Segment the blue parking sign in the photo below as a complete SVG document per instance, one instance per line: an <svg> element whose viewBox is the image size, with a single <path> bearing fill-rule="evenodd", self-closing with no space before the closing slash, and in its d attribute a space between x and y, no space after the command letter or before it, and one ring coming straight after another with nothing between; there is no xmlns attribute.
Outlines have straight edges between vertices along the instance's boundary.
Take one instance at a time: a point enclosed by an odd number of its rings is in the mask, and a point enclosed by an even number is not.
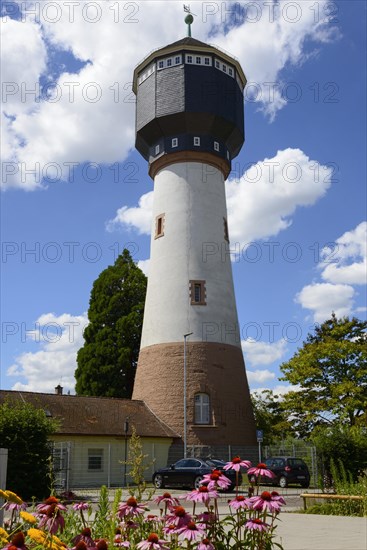
<svg viewBox="0 0 367 550"><path fill-rule="evenodd" d="M257 443L258 442L263 442L263 430L256 430Z"/></svg>

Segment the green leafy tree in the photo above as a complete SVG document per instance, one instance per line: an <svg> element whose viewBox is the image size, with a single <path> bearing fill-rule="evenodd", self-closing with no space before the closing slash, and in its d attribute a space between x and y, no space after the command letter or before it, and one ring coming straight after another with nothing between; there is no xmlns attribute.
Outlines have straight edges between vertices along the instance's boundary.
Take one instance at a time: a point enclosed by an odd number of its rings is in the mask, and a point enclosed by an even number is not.
<svg viewBox="0 0 367 550"><path fill-rule="evenodd" d="M85 345L78 351L77 358L78 366L75 373L77 394L82 395L131 398L140 345L147 280L144 274L132 259L128 250L124 249L123 253L118 257L114 265L110 266L101 273L94 283L92 289L88 314L89 323L84 332Z"/></svg>
<svg viewBox="0 0 367 550"><path fill-rule="evenodd" d="M367 402L367 347L366 333L367 323L354 318L350 319L346 317L338 320L334 313L331 318L315 328L314 333L308 335L303 347L287 362L283 363L280 367L285 376L281 379L299 386L299 391L292 391L286 394L282 403L283 408L289 413L296 427L301 435L308 435L317 426L339 424L351 427L359 424L365 414Z"/></svg>
<svg viewBox="0 0 367 550"><path fill-rule="evenodd" d="M292 423L289 422L285 413L282 408L280 398L270 390L265 390L260 393L254 392L251 397L256 424L257 429L263 430L263 441L264 445L269 445L283 440L287 436L293 434Z"/></svg>
<svg viewBox="0 0 367 550"><path fill-rule="evenodd" d="M50 466L51 451L49 437L57 428L57 423L46 416L45 411L41 408L36 408L30 404L16 401L5 402L0 405L0 448L8 448L7 479L7 488L16 493L25 501L34 497L41 499L49 496L52 485Z"/></svg>

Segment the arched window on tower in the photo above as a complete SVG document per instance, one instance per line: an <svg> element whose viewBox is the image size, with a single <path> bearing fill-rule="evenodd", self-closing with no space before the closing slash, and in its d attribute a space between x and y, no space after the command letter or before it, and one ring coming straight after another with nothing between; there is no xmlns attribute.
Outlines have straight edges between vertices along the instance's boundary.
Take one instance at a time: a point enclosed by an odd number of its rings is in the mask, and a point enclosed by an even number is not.
<svg viewBox="0 0 367 550"><path fill-rule="evenodd" d="M210 398L207 393L199 393L195 395L194 424L211 424Z"/></svg>

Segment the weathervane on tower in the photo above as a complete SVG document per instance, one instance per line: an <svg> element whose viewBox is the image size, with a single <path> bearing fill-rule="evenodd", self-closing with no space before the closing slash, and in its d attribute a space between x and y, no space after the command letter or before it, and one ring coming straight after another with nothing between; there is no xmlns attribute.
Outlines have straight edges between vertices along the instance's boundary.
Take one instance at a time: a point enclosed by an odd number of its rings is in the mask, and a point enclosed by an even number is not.
<svg viewBox="0 0 367 550"><path fill-rule="evenodd" d="M188 37L191 37L191 24L193 23L194 19L194 14L190 10L190 6L188 5L183 5L184 9L185 12L189 14L185 17L185 23L188 25L187 34Z"/></svg>

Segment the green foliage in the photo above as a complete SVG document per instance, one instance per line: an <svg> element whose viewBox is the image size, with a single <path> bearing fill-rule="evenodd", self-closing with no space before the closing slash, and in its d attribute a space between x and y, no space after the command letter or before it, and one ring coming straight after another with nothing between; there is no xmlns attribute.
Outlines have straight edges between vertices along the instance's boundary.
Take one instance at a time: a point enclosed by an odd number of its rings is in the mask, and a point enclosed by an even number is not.
<svg viewBox="0 0 367 550"><path fill-rule="evenodd" d="M84 332L85 343L76 356L78 365L75 373L76 381L76 391L78 395L117 397L131 398L140 344L147 280L144 274L132 259L128 250L124 249L123 253L118 257L114 265L110 266L101 273L94 283L92 289L88 314L89 323Z"/></svg>
<svg viewBox="0 0 367 550"><path fill-rule="evenodd" d="M259 393L254 392L251 396L252 403L255 419L257 429L263 430L264 437L263 444L266 445L270 445L280 441L286 436L293 433L292 423L288 421L287 416L283 410L278 396L274 394L271 390L266 390Z"/></svg>
<svg viewBox="0 0 367 550"><path fill-rule="evenodd" d="M42 408L36 408L30 404L16 401L11 401L0 404L0 447L8 449L7 480L7 485L25 500L29 500L33 497L43 498L49 494L52 482L49 464L51 452L49 440L49 436L56 431L57 427L55 420L49 419Z"/></svg>
<svg viewBox="0 0 367 550"><path fill-rule="evenodd" d="M135 488L130 488L129 491L131 495L136 497L140 501L145 493L145 498L151 498L155 491L151 489L147 491L147 486L144 473L152 466L153 462L147 463L146 460L149 455L143 453L142 443L140 438L137 434L134 425L132 428L132 434L129 441L128 457L126 463L130 468L128 474L135 486Z"/></svg>
<svg viewBox="0 0 367 550"><path fill-rule="evenodd" d="M333 460L337 457L339 461L339 466L350 472L355 481L358 476L363 470L367 469L367 429L359 426L350 427L337 424L329 427L322 426L317 427L311 435L311 439L317 450L317 454L321 462L321 467L324 472L331 473Z"/></svg>
<svg viewBox="0 0 367 550"><path fill-rule="evenodd" d="M301 436L308 436L316 426L325 425L330 425L336 422L349 426L359 425L365 418L367 399L367 341L366 334L367 322L363 322L355 318L350 319L346 317L339 319L333 314L331 318L315 328L314 333L309 334L303 346L289 361L282 364L280 368L285 375L281 379L300 387L299 391L292 391L286 394L282 403L283 408L292 418L295 426Z"/></svg>

